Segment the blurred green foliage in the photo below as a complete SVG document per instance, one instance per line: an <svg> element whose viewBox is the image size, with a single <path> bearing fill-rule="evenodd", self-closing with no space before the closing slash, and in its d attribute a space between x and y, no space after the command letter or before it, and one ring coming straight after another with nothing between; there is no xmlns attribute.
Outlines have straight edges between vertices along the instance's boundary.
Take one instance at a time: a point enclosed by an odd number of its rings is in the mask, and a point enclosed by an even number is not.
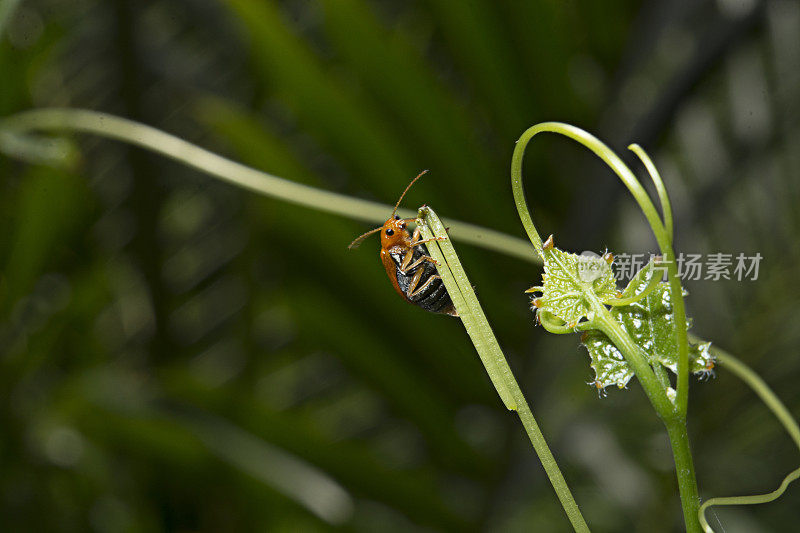
<svg viewBox="0 0 800 533"><path fill-rule="evenodd" d="M515 417L504 411L458 321L425 313L397 299L377 259L377 241L345 250L364 225L255 197L139 150L88 137L75 139L83 156L65 166L32 165L0 157L0 417L0 521L8 531L566 531L569 525ZM506 178L514 141L527 125L553 119L578 124L619 148L638 140L654 155L674 199L677 251L763 254L758 281L687 281L695 332L722 345L759 370L794 413L800 412L797 263L800 257L798 126L800 7L791 1L636 2L293 0L22 0L0 38L0 117L28 108L61 105L104 110L154 125L278 176L390 204L419 170L432 169L405 200L408 207L429 203L438 213L522 236ZM586 354L571 336L551 337L533 325L525 290L540 276L529 264L462 246L458 252L585 516L595 531L677 531L681 517L667 439L637 384L598 400ZM568 249L652 252L644 221L606 169L566 141L542 140L525 162L530 202L542 227ZM798 462L792 443L746 388L721 369L716 380L691 386L690 429L702 496L768 491ZM727 531L785 531L800 521L796 487L771 506L714 511Z"/></svg>

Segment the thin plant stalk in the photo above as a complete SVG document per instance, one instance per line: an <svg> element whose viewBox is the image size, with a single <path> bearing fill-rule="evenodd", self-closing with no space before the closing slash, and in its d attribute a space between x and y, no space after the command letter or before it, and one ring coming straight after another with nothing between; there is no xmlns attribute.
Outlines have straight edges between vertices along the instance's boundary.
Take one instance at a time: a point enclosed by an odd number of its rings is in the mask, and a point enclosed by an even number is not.
<svg viewBox="0 0 800 533"><path fill-rule="evenodd" d="M787 408L761 377L736 357L713 343L710 348L717 362L737 376L749 386L772 412L783 426L800 451L800 427ZM691 341L696 342L705 342L698 337L691 335Z"/></svg>
<svg viewBox="0 0 800 533"><path fill-rule="evenodd" d="M508 409L516 411L525 429L564 510L575 531L588 533L589 529L552 454L488 322L471 285L450 241L445 226L432 209L424 207L419 210L421 234L425 239L440 238L427 243L428 251L439 264L437 269L461 319L499 395Z"/></svg>
<svg viewBox="0 0 800 533"><path fill-rule="evenodd" d="M22 112L0 120L0 129L10 133L23 133L40 130L91 133L144 148L240 187L287 202L352 219L375 223L384 223L387 212L393 211L390 206L324 190L291 181L230 160L175 136L150 126L110 114L83 109L45 108ZM453 238L467 243L503 253L529 262L540 263L529 244L521 239L493 230L457 220L444 219ZM401 208L398 212L402 217L413 217L415 212Z"/></svg>

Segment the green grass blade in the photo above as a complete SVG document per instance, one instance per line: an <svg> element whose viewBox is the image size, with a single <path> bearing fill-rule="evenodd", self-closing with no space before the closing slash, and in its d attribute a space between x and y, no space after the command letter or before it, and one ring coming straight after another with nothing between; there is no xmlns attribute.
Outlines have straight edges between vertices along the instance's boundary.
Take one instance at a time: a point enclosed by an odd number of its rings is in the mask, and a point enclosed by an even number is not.
<svg viewBox="0 0 800 533"><path fill-rule="evenodd" d="M447 235L447 230L431 208L423 207L420 211L421 233L425 239L439 238L428 243L428 249L434 259L439 263L438 270L465 327L497 391L506 407L517 412L551 483L575 531L588 532L588 527L551 452L486 318L463 268Z"/></svg>

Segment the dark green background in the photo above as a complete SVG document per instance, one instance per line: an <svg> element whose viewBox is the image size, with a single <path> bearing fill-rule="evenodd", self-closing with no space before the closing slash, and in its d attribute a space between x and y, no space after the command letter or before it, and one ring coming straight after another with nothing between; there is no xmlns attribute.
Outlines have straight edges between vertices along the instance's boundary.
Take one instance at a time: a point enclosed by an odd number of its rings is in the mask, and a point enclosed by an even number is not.
<svg viewBox="0 0 800 533"><path fill-rule="evenodd" d="M86 135L74 138L82 156L70 167L35 166L0 156L0 526L7 531L567 531L568 523L515 416L504 411L459 321L422 312L394 295L377 257L377 239L350 253L346 244L370 226L257 197L140 150ZM407 208L429 203L438 213L523 237L507 179L514 141L526 127L546 119L570 122L597 134L622 154L629 142L639 142L653 155L673 196L678 251L763 254L758 281L688 281L688 307L696 332L738 355L762 375L795 414L800 412L799 182L800 4L790 1L502 1L22 0L0 41L0 116L38 106L86 107L140 120L280 177L390 204L420 169L431 170L407 197ZM574 336L553 337L534 325L525 291L541 275L534 265L456 243L466 269L572 489L594 531L674 531L683 524L666 436L637 383L598 400L586 354ZM527 191L539 228L573 251L653 252L656 245L622 185L585 150L560 138L536 138L526 160ZM722 368L714 380L692 385L689 423L702 497L771 491L798 462L797 450L755 395ZM726 532L789 531L800 522L797 487L775 504L716 511Z"/></svg>

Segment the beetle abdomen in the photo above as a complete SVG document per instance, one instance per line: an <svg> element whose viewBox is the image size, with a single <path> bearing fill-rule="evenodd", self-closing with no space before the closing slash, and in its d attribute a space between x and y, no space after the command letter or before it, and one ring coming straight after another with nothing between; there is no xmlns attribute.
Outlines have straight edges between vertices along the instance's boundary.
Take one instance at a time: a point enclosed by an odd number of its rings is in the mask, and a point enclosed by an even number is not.
<svg viewBox="0 0 800 533"><path fill-rule="evenodd" d="M395 263L397 282L402 292L410 302L426 310L431 312L455 315L455 310L451 299L440 277L430 280L437 273L435 265L428 261L424 261L419 265L403 273L400 268L403 257L399 254L392 254L392 258ZM414 263L424 256L429 256L424 243L414 247L413 257L410 264ZM419 269L423 270L421 277L413 291L410 286ZM423 285L425 289L419 290ZM430 281L427 286L424 285Z"/></svg>

